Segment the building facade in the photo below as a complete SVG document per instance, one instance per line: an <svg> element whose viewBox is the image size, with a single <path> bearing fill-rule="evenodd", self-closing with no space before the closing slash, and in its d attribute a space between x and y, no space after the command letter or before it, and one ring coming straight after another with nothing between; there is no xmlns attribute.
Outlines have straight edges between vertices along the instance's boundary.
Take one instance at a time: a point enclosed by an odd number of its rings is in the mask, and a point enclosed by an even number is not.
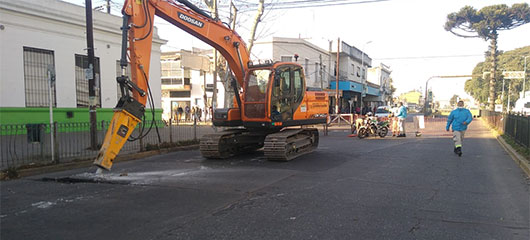
<svg viewBox="0 0 530 240"><path fill-rule="evenodd" d="M85 8L80 6L56 0L44 0L40 1L24 0L11 1L7 0L0 0L0 114L0 124L29 123L44 123L50 121L48 112L50 87L47 75L48 67L55 73L55 83L51 90L54 119L59 122L89 122L88 100L88 81L85 76L85 71L88 67L85 15ZM116 105L119 95L116 77L119 73L119 63L121 48L121 17L115 16L94 10L93 17L95 54L96 58L94 69L96 78L96 99L98 120L110 120L113 114L112 109ZM155 28L151 58L151 70L149 74L149 81L154 101L154 105L161 113L160 46L166 42L160 39Z"/></svg>
<svg viewBox="0 0 530 240"><path fill-rule="evenodd" d="M390 67L382 63L378 64L380 65L368 69L367 82L379 86L379 96L370 96L366 97L366 101L378 103L378 105L382 105L391 106L392 101L391 79L390 75L392 71L391 71Z"/></svg>
<svg viewBox="0 0 530 240"><path fill-rule="evenodd" d="M410 109L416 109L423 106L424 102L424 98L423 94L420 91L414 90L408 92L400 94L399 99Z"/></svg>
<svg viewBox="0 0 530 240"><path fill-rule="evenodd" d="M216 88L213 84L213 50L205 50L195 49L192 51L183 50L174 52L168 52L162 53L161 59L162 73L162 105L163 111L162 118L165 120L176 120L179 106L184 110L188 107L190 109L198 107L202 110L202 116L201 121L211 117L205 110L209 110L213 105L213 92L216 91L216 108L224 108L224 99L225 89L222 83L218 79ZM179 121L190 121L191 117L186 120L184 115L180 117Z"/></svg>
<svg viewBox="0 0 530 240"><path fill-rule="evenodd" d="M329 52L303 39L295 38L287 38L273 37L272 40L258 42L254 44L252 55L259 56L259 61L263 61L267 60L287 62L295 62L299 64L304 68L306 87L325 89L329 88L329 82L332 77L329 66L333 63Z"/></svg>
<svg viewBox="0 0 530 240"><path fill-rule="evenodd" d="M367 74L368 69L372 66L372 60L368 55L357 48L342 41L339 51L339 69L338 73L339 83L338 89L342 91L342 96L339 96L338 109L339 113L350 113L361 106L370 108L370 109L383 104L378 100L381 95L380 83L376 79L368 81ZM330 86L331 90L336 88L336 81L331 81ZM334 96L331 100L330 105L336 106ZM333 54L336 59L337 54L335 51ZM362 99L363 104L360 103Z"/></svg>

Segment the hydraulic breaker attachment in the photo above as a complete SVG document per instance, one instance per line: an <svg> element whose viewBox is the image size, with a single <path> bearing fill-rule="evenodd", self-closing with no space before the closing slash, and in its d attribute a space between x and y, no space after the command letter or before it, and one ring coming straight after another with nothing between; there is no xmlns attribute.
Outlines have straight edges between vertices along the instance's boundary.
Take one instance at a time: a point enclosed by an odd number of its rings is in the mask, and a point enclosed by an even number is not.
<svg viewBox="0 0 530 240"><path fill-rule="evenodd" d="M112 167L113 161L141 119L144 113L144 105L129 96L124 96L119 101L105 137L98 155L94 162L94 164L103 169L108 170Z"/></svg>

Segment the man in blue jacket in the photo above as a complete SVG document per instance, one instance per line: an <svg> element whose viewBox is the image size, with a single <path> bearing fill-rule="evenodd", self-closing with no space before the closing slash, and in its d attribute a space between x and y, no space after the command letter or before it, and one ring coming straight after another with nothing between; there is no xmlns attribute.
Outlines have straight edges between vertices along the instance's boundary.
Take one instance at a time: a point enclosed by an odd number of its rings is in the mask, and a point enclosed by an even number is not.
<svg viewBox="0 0 530 240"><path fill-rule="evenodd" d="M464 102L460 100L457 104L458 108L451 112L448 118L446 127L446 131L449 131L450 126L452 125L453 136L453 140L455 145L454 149L454 153L461 157L462 153L462 143L467 126L470 124L473 118L471 113L468 109L464 108Z"/></svg>
<svg viewBox="0 0 530 240"><path fill-rule="evenodd" d="M398 119L398 123L399 133L397 137L406 137L405 128L405 120L407 117L407 109L403 104L403 102L400 102L398 112L396 116Z"/></svg>

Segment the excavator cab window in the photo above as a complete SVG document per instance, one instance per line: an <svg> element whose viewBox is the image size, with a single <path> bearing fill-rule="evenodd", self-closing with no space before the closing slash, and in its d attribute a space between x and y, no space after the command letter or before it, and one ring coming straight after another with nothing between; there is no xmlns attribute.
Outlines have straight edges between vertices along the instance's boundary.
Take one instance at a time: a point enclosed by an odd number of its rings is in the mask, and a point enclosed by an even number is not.
<svg viewBox="0 0 530 240"><path fill-rule="evenodd" d="M294 83L294 74L292 66L283 66L276 69L276 76L274 79L271 102L271 113L278 111L281 118L271 119L274 121L279 121L292 120L293 113L292 106L293 100L297 97L292 93L297 90L292 88L297 83Z"/></svg>
<svg viewBox="0 0 530 240"><path fill-rule="evenodd" d="M249 118L266 118L267 94L267 89L269 84L269 80L272 72L270 69L256 69L250 71L245 92L245 100L244 107L245 115Z"/></svg>
<svg viewBox="0 0 530 240"><path fill-rule="evenodd" d="M291 93L291 85L290 68L289 70L288 68L281 72L280 77L280 90L282 95L289 94Z"/></svg>
<svg viewBox="0 0 530 240"><path fill-rule="evenodd" d="M246 101L251 102L265 102L267 89L271 72L271 70L267 69L260 69L256 70L250 71L249 76L247 89L246 94Z"/></svg>
<svg viewBox="0 0 530 240"><path fill-rule="evenodd" d="M294 79L293 77L294 85L294 93L295 91L294 102L296 103L300 102L303 98L304 88L304 82L302 70L301 68L297 68L293 70Z"/></svg>

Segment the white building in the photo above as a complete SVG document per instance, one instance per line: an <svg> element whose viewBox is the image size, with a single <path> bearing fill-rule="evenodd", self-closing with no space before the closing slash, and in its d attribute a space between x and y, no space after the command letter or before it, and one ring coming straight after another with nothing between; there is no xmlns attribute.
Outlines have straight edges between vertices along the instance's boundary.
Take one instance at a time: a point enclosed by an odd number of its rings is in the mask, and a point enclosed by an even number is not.
<svg viewBox="0 0 530 240"><path fill-rule="evenodd" d="M272 40L256 42L252 50L252 56L259 56L260 61L269 60L287 62L295 62L303 66L306 77L306 86L309 87L326 89L329 88L329 83L331 76L329 73L329 66L335 62L330 57L329 52L303 39L295 38L287 38L273 37ZM333 73L333 69L331 69L331 73Z"/></svg>
<svg viewBox="0 0 530 240"><path fill-rule="evenodd" d="M20 122L46 122L47 113L42 116L41 112L48 107L48 83L46 75L47 66L54 68L56 75L56 84L52 93L55 119L67 121L88 122L88 82L85 78L84 70L87 66L85 8L80 6L56 0L0 0L0 116L0 123L14 123L6 117L16 115ZM94 10L93 17L96 64L95 68L97 84L98 120L109 120L118 99L118 89L116 78L118 72L121 47L121 17L115 16ZM155 108L161 108L160 59L160 46L166 42L159 38L155 27L151 59L151 69L149 77Z"/></svg>
<svg viewBox="0 0 530 240"><path fill-rule="evenodd" d="M185 109L186 106L191 107L198 107L203 110L203 120L207 119L204 110L209 108L213 103L213 91L217 90L216 101L216 108L224 108L224 100L225 88L218 78L216 90L213 85L213 50L206 50L194 49L194 51L189 51L183 50L176 52L169 52L163 53L161 57L162 73L162 103L163 113L162 118L166 120L174 119L179 106Z"/></svg>
<svg viewBox="0 0 530 240"><path fill-rule="evenodd" d="M367 80L368 82L379 86L379 95L372 97L367 97L367 101L379 102L385 105L389 105L392 98L391 93L391 89L390 82L391 78L390 75L392 71L389 66L380 63L379 65L368 69Z"/></svg>

